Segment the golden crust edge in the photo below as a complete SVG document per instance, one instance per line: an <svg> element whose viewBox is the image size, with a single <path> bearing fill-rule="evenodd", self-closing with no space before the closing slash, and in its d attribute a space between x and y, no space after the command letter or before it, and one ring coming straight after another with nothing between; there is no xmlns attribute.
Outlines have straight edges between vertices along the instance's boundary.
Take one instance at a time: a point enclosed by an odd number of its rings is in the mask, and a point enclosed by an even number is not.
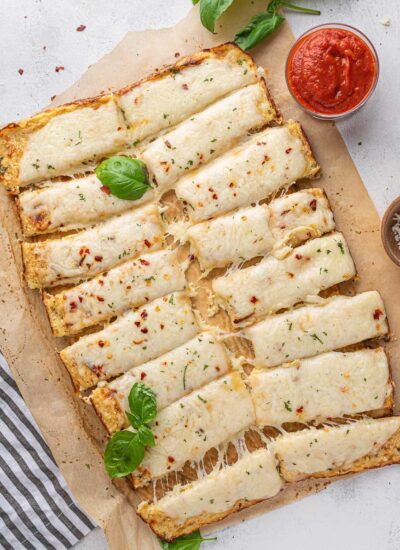
<svg viewBox="0 0 400 550"><path fill-rule="evenodd" d="M63 363L67 369L71 377L74 387L79 390L82 389L88 389L96 385L101 379L94 374L89 367L81 365L82 366L78 366L73 357L70 357L67 350L71 347L70 346L60 351L60 357Z"/></svg>
<svg viewBox="0 0 400 550"><path fill-rule="evenodd" d="M115 391L106 386L102 387L96 387L92 392L89 398L97 414L107 431L111 435L128 426L128 422L118 400L115 396Z"/></svg>
<svg viewBox="0 0 400 550"><path fill-rule="evenodd" d="M310 143L306 134L302 126L299 122L289 119L284 125L289 131L292 135L298 137L302 144L302 149L306 159L307 163L305 171L303 177L311 179L319 177L321 172L321 168L314 156L312 150Z"/></svg>

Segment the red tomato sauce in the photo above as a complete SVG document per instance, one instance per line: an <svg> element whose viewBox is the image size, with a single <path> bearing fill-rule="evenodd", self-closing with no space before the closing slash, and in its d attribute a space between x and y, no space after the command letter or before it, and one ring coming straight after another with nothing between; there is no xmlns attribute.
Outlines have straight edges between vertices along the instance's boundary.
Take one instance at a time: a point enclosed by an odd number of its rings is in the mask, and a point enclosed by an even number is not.
<svg viewBox="0 0 400 550"><path fill-rule="evenodd" d="M324 28L311 33L301 38L289 55L286 71L287 80L293 94L300 104L315 112L323 114L342 114L352 109L362 102L374 85L377 75L377 63L374 55L370 48L359 36L347 30L335 28Z"/></svg>

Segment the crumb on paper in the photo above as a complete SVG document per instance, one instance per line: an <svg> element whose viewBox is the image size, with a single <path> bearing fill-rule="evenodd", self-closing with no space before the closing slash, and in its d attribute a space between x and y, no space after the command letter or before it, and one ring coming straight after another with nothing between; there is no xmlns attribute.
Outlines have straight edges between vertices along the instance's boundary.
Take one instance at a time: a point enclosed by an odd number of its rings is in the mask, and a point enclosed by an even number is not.
<svg viewBox="0 0 400 550"><path fill-rule="evenodd" d="M80 24L82 25L79 25L76 29L77 32L82 32L86 29L86 25Z"/></svg>
<svg viewBox="0 0 400 550"><path fill-rule="evenodd" d="M18 73L22 76L24 72L24 71L21 67L19 70L18 68Z"/></svg>
<svg viewBox="0 0 400 550"><path fill-rule="evenodd" d="M65 70L64 66L56 66L55 68L55 72L57 72L57 73L61 71L64 71Z"/></svg>
<svg viewBox="0 0 400 550"><path fill-rule="evenodd" d="M389 26L391 25L391 21L389 17L385 16L386 17L383 17L380 21L381 24L388 27Z"/></svg>

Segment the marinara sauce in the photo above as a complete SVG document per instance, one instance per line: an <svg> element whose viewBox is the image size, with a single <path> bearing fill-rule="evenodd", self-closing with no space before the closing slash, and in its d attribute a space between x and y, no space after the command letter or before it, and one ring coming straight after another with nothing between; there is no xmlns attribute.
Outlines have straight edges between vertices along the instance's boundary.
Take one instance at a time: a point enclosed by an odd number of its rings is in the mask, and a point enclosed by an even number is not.
<svg viewBox="0 0 400 550"><path fill-rule="evenodd" d="M345 113L355 108L366 98L376 82L378 71L377 58L367 43L355 33L343 28L326 27L312 31L300 39L291 50L286 67L286 76L289 87L293 95L301 105L314 112L324 115L337 115Z"/></svg>

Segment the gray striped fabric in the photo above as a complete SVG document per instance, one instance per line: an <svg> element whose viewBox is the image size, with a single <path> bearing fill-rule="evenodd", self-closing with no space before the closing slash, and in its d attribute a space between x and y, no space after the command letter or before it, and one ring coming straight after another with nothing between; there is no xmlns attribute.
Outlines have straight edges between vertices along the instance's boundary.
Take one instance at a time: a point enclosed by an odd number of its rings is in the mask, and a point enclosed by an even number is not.
<svg viewBox="0 0 400 550"><path fill-rule="evenodd" d="M19 392L4 358L0 354L0 548L7 550L32 549L46 549L57 550L71 547L95 527L74 501L54 460Z"/></svg>

